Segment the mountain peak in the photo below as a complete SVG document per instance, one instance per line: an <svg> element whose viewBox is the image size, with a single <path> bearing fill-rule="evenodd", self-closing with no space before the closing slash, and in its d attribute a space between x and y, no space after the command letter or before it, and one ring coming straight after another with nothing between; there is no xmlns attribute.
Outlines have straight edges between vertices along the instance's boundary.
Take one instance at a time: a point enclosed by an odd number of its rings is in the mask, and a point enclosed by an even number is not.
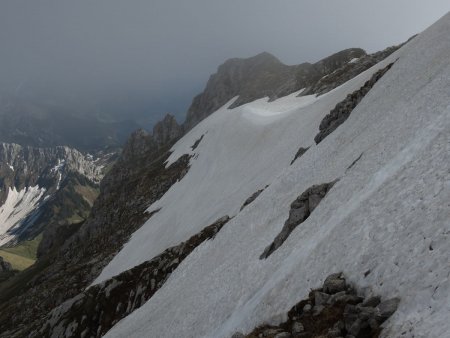
<svg viewBox="0 0 450 338"><path fill-rule="evenodd" d="M159 144L165 144L181 136L182 132L182 127L179 125L174 116L169 113L167 113L163 120L159 122L154 126L153 131L153 139Z"/></svg>

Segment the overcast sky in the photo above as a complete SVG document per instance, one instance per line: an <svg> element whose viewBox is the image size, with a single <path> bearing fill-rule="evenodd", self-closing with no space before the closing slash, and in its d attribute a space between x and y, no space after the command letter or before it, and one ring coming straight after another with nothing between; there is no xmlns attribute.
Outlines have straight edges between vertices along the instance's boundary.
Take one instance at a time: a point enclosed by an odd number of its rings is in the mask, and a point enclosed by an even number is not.
<svg viewBox="0 0 450 338"><path fill-rule="evenodd" d="M169 110L182 117L194 94L202 90L209 76L222 62L231 57L248 57L263 51L271 52L286 64L295 64L307 61L313 62L334 52L351 47L361 47L371 52L402 42L430 25L450 10L450 0L300 0L292 1L274 0L270 1L258 0L145 0L111 0L41 1L0 0L0 82L3 87L18 93L34 90L44 96L71 95L72 100L82 102L88 111L90 103L100 110L119 112L132 116L145 114L158 117Z"/></svg>

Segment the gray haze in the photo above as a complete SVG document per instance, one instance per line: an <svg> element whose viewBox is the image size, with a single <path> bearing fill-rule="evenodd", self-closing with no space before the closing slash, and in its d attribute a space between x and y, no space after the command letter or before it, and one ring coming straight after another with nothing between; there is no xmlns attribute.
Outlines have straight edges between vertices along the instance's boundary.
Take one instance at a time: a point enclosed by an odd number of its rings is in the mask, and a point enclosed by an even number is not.
<svg viewBox="0 0 450 338"><path fill-rule="evenodd" d="M44 1L1 0L0 8L0 93L29 96L43 100L63 102L82 113L117 119L132 118L149 124L167 111L175 113L181 121L193 96L202 90L209 76L222 62L231 57L248 57L267 50L289 65L306 61L315 61L332 53L350 47L361 47L371 52L402 42L424 29L450 10L450 2L446 0L380 0L376 1L346 0L299 0L295 1L231 0L216 1L212 0L146 1L132 0Z"/></svg>

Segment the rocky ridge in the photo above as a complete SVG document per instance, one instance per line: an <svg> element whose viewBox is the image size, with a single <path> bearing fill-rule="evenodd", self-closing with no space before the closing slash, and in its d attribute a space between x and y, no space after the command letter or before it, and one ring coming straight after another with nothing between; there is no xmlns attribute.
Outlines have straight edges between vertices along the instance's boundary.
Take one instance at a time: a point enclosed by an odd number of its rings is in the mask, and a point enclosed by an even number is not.
<svg viewBox="0 0 450 338"><path fill-rule="evenodd" d="M374 338L379 337L382 330L380 325L395 313L400 301L397 297L382 301L381 297L372 294L365 298L359 295L354 287L348 284L342 272L327 276L322 287L310 292L308 298L299 302L288 312L286 321L278 325L262 325L246 335L238 332L234 334L232 338L320 338L324 337L335 338Z"/></svg>
<svg viewBox="0 0 450 338"><path fill-rule="evenodd" d="M336 182L337 181L312 186L306 190L293 202L291 204L288 218L285 223L281 231L270 245L266 247L263 253L261 254L260 259L265 259L269 256L282 245L296 227L305 221L319 204Z"/></svg>
<svg viewBox="0 0 450 338"><path fill-rule="evenodd" d="M97 285L92 286L76 297L67 301L52 311L47 322L39 332L33 336L47 336L64 338L75 337L101 337L117 322L128 315L141 306L163 285L170 275L193 250L205 241L213 238L228 221L230 217L224 216L186 241L167 249L162 253L152 259Z"/></svg>
<svg viewBox="0 0 450 338"><path fill-rule="evenodd" d="M189 130L196 124L236 96L239 97L229 106L232 108L267 96L271 100L290 94L303 88L311 86L323 76L341 67L354 58L360 57L366 54L362 49L353 48L342 51L326 58L314 64L304 63L299 65L289 66L282 63L274 56L266 52L262 53L250 58L244 59L237 58L228 60L218 68L217 72L211 76L203 92L195 97L187 113L186 120L183 126L185 130Z"/></svg>
<svg viewBox="0 0 450 338"><path fill-rule="evenodd" d="M388 66L375 73L370 80L365 83L360 89L350 94L348 94L346 98L335 106L331 111L321 122L319 128L319 132L314 139L317 144L339 127L349 117L351 113L364 97L372 88L379 79L391 68L393 64L389 64Z"/></svg>

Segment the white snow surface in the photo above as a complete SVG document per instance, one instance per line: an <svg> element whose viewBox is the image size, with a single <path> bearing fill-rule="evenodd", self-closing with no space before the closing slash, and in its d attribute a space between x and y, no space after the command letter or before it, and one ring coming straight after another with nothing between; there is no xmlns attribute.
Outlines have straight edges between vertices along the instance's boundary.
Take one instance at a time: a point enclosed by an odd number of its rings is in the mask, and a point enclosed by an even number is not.
<svg viewBox="0 0 450 338"><path fill-rule="evenodd" d="M183 154L192 152L190 147L201 135L205 135L196 150L188 174L149 209L163 208L143 225L98 277L98 283L155 256L168 247L182 241L224 215L236 216L212 240L203 243L181 263L161 289L144 305L113 327L106 337L229 337L236 331L248 332L265 322L276 322L296 303L307 296L309 289L319 287L327 275L341 270L364 294L377 293L385 298L401 297L400 309L384 324L383 337L450 337L450 165L450 13L437 23L378 65L333 91L318 98L289 96L270 103L260 100L232 110L220 109L202 122L176 144L168 164ZM290 203L311 185L332 181L340 179L308 219L294 230L284 244L265 261L258 258L280 231L288 215ZM348 120L318 145L313 145L320 121L347 94L359 88L375 71L396 60L394 66L374 87L352 113ZM271 184L255 201L239 212L240 207L246 198L267 184ZM311 148L290 167L290 162L300 146ZM362 154L358 162L349 167Z"/></svg>
<svg viewBox="0 0 450 338"><path fill-rule="evenodd" d="M15 187L9 189L7 198L4 204L0 206L0 246L5 244L16 237L9 232L21 223L39 204L46 190L37 186L32 187L28 187L21 190L17 191Z"/></svg>

